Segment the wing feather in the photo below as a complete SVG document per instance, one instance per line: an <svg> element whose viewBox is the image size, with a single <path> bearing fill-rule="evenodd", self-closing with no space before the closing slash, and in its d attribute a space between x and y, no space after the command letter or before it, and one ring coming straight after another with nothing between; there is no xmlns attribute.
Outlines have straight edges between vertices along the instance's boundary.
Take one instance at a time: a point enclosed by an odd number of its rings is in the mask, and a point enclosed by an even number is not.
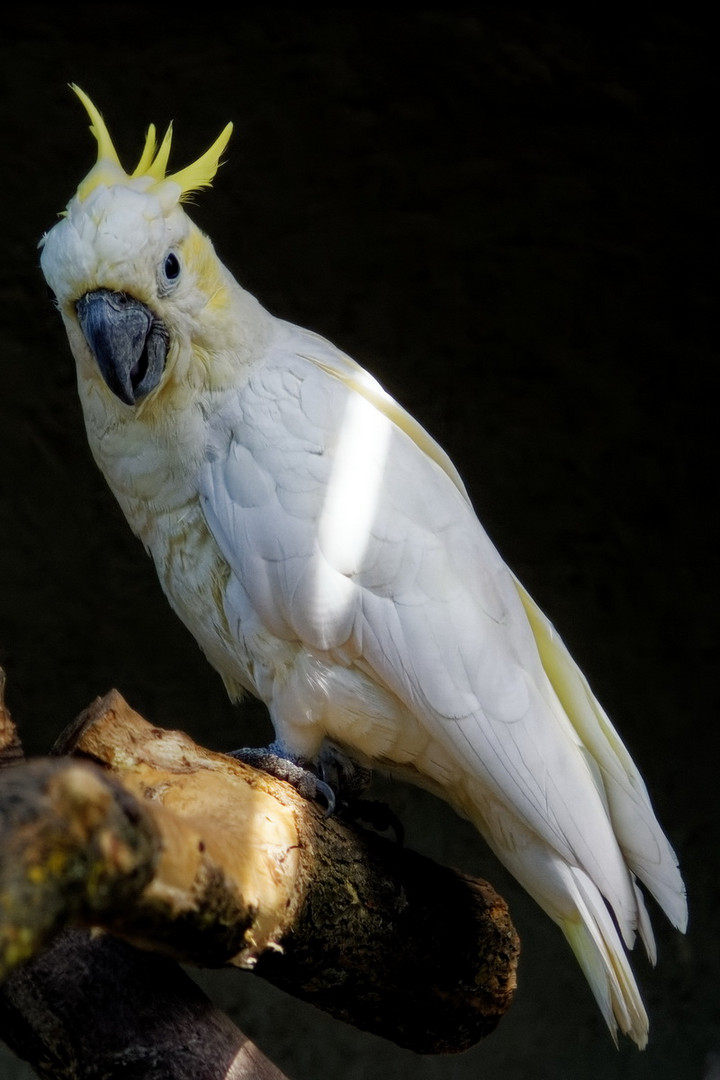
<svg viewBox="0 0 720 1080"><path fill-rule="evenodd" d="M633 885L611 830L597 768L590 767L577 731L554 701L516 585L473 513L464 490L449 471L441 451L428 452L429 436L418 442L412 425L398 422L399 406L380 410L376 391L357 393L358 370L337 361L329 346L316 363L303 354L316 344L315 338L277 349L216 421L227 428L217 443L230 449L208 462L202 489L208 522L232 570L241 579L263 626L307 649L353 657L357 667L395 695L445 749L468 767L492 798L509 807L525 825L568 860L585 867L612 904L628 938L636 921Z"/></svg>

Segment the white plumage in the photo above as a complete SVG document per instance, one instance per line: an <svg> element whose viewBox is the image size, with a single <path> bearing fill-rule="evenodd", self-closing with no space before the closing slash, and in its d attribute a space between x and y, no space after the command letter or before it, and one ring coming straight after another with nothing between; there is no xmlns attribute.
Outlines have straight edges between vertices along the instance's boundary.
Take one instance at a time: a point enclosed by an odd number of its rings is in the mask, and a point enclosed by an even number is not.
<svg viewBox="0 0 720 1080"><path fill-rule="evenodd" d="M99 114L83 95L100 147L98 163L43 244L42 267L63 315L78 368L78 379L91 449L132 526L152 554L167 598L222 676L233 698L248 689L267 703L279 739L288 752L312 759L328 737L361 760L398 772L432 789L473 821L497 855L566 934L613 1033L617 1025L641 1046L647 1041L648 1020L625 954L639 932L653 961L654 944L638 878L681 930L687 919L684 890L674 854L654 816L643 781L609 720L553 628L509 571L479 523L460 479L443 451L365 371L319 336L272 317L234 281L180 206L181 195L210 181L224 142L182 173L169 178L152 145L132 177L122 171ZM154 344L126 345L146 316Z"/></svg>

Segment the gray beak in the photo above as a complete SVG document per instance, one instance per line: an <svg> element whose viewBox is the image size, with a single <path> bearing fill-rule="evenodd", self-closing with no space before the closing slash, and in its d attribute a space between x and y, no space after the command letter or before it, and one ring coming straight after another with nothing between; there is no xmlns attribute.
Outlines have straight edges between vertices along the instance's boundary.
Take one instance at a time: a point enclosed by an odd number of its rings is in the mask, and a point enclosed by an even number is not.
<svg viewBox="0 0 720 1080"><path fill-rule="evenodd" d="M129 405L134 405L158 385L164 369L167 353L168 335L164 325L145 305L128 294L101 289L85 293L75 304L80 326L107 385L120 400Z"/></svg>

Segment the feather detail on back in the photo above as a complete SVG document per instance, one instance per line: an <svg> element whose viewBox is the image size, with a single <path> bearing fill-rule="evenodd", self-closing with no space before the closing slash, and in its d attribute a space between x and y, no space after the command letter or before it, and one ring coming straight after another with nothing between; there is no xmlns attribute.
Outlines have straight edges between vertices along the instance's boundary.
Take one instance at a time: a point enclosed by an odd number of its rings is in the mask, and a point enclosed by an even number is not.
<svg viewBox="0 0 720 1080"><path fill-rule="evenodd" d="M448 455L420 424L390 396L376 379L352 359L333 349L331 362L325 357L321 358L315 353L303 357L345 384L348 388L364 397L411 438L425 454L443 469L469 503L469 498L464 483Z"/></svg>

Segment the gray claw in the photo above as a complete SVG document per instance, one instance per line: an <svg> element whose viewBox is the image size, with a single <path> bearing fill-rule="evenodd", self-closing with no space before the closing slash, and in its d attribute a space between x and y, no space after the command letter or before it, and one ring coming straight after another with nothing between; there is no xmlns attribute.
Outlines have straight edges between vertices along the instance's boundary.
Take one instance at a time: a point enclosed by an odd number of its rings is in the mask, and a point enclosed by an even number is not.
<svg viewBox="0 0 720 1080"><path fill-rule="evenodd" d="M243 748L230 752L230 756L234 757L256 768L264 770L276 778L290 783L300 795L309 801L324 803L326 816L332 815L336 807L336 798L332 787L312 771L299 762L284 754L277 743L265 748Z"/></svg>

